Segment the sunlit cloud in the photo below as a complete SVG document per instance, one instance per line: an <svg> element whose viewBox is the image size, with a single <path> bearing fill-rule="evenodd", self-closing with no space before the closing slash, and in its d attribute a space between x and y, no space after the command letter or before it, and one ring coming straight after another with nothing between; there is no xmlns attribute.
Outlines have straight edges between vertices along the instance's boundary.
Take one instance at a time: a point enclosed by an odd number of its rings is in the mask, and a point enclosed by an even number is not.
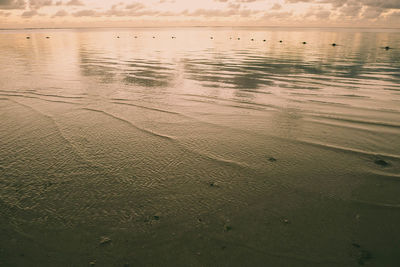
<svg viewBox="0 0 400 267"><path fill-rule="evenodd" d="M288 26L292 25L315 26L393 26L393 22L399 22L400 0L375 1L371 0L238 0L205 0L201 1L189 0L142 0L130 1L112 0L108 1L100 0L0 0L0 26L5 28L38 26L42 27L67 26L73 27L82 25L95 26L99 23L103 26L140 26L147 25L151 26L190 25L263 26Z"/></svg>

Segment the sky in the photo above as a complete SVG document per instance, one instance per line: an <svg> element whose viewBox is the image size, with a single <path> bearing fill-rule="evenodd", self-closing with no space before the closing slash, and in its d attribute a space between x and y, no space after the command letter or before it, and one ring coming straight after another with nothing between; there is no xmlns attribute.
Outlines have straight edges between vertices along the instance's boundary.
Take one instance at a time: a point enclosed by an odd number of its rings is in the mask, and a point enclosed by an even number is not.
<svg viewBox="0 0 400 267"><path fill-rule="evenodd" d="M381 27L400 28L400 0L261 0L138 0L134 1L108 0L0 0L0 28L68 27L122 27L177 26L271 26L348 27Z"/></svg>

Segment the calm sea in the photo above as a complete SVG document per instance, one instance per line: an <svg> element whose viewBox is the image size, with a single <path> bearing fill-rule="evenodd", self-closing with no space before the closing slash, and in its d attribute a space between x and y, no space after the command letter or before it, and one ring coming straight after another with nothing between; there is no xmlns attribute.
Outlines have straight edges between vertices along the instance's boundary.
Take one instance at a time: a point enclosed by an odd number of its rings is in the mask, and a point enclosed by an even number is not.
<svg viewBox="0 0 400 267"><path fill-rule="evenodd" d="M0 30L0 266L188 266L355 266L359 265L394 266L400 261L400 30L379 29L255 28L132 28L117 29Z"/></svg>

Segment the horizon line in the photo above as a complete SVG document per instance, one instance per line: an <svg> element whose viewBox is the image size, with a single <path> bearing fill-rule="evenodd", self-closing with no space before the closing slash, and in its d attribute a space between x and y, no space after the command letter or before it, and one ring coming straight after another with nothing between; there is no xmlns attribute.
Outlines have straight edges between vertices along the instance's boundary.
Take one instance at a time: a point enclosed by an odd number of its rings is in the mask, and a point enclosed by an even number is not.
<svg viewBox="0 0 400 267"><path fill-rule="evenodd" d="M297 28L301 29L324 28L351 29L383 29L400 30L400 27L380 26L279 26L265 25L261 26L249 25L234 26L222 25L188 25L184 26L180 25L174 26L117 26L119 27L111 26L96 26L82 27L78 26L68 27L28 27L6 28L0 28L0 30L30 30L61 29L113 29L148 28Z"/></svg>

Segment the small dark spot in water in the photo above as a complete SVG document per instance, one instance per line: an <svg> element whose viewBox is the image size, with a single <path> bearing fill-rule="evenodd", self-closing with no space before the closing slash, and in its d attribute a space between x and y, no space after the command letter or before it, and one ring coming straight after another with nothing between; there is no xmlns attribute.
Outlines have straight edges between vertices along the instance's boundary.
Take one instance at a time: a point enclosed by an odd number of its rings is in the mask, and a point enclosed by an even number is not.
<svg viewBox="0 0 400 267"><path fill-rule="evenodd" d="M160 218L160 216L156 215L154 216L153 217L154 220L159 220Z"/></svg>
<svg viewBox="0 0 400 267"><path fill-rule="evenodd" d="M228 247L225 246L221 246L221 249L224 250Z"/></svg>
<svg viewBox="0 0 400 267"><path fill-rule="evenodd" d="M273 157L270 157L268 160L271 162L275 162L278 160Z"/></svg>
<svg viewBox="0 0 400 267"><path fill-rule="evenodd" d="M332 43L332 46L336 46L337 44L336 43Z"/></svg>
<svg viewBox="0 0 400 267"><path fill-rule="evenodd" d="M30 39L30 37L26 37L26 39Z"/></svg>
<svg viewBox="0 0 400 267"><path fill-rule="evenodd" d="M239 40L240 40L240 38L236 38Z"/></svg>
<svg viewBox="0 0 400 267"><path fill-rule="evenodd" d="M376 164L383 167L389 166L389 163L382 159L377 159L373 162Z"/></svg>
<svg viewBox="0 0 400 267"><path fill-rule="evenodd" d="M126 264L125 262L124 267L129 267L130 266L127 262Z"/></svg>
<svg viewBox="0 0 400 267"><path fill-rule="evenodd" d="M138 38L136 35L134 38Z"/></svg>
<svg viewBox="0 0 400 267"><path fill-rule="evenodd" d="M154 39L155 39L155 36L151 37Z"/></svg>
<svg viewBox="0 0 400 267"><path fill-rule="evenodd" d="M22 253L21 252L20 257L24 257L25 255L26 254Z"/></svg>
<svg viewBox="0 0 400 267"><path fill-rule="evenodd" d="M266 42L265 38L263 41L264 42Z"/></svg>
<svg viewBox="0 0 400 267"><path fill-rule="evenodd" d="M251 41L254 41L254 39L251 39Z"/></svg>
<svg viewBox="0 0 400 267"><path fill-rule="evenodd" d="M282 43L284 41L281 40L278 42Z"/></svg>
<svg viewBox="0 0 400 267"><path fill-rule="evenodd" d="M387 46L383 49L387 50L392 49L388 46Z"/></svg>
<svg viewBox="0 0 400 267"><path fill-rule="evenodd" d="M117 38L120 38L118 35Z"/></svg>
<svg viewBox="0 0 400 267"><path fill-rule="evenodd" d="M359 248L362 247L360 245L356 243L352 243L353 248L354 247Z"/></svg>
<svg viewBox="0 0 400 267"><path fill-rule="evenodd" d="M303 44L307 44L307 42L303 42Z"/></svg>
<svg viewBox="0 0 400 267"><path fill-rule="evenodd" d="M213 37L210 37L210 39L213 39Z"/></svg>
<svg viewBox="0 0 400 267"><path fill-rule="evenodd" d="M202 222L203 220L200 218L198 218L198 222Z"/></svg>
<svg viewBox="0 0 400 267"><path fill-rule="evenodd" d="M51 38L47 36L46 39L47 39Z"/></svg>

